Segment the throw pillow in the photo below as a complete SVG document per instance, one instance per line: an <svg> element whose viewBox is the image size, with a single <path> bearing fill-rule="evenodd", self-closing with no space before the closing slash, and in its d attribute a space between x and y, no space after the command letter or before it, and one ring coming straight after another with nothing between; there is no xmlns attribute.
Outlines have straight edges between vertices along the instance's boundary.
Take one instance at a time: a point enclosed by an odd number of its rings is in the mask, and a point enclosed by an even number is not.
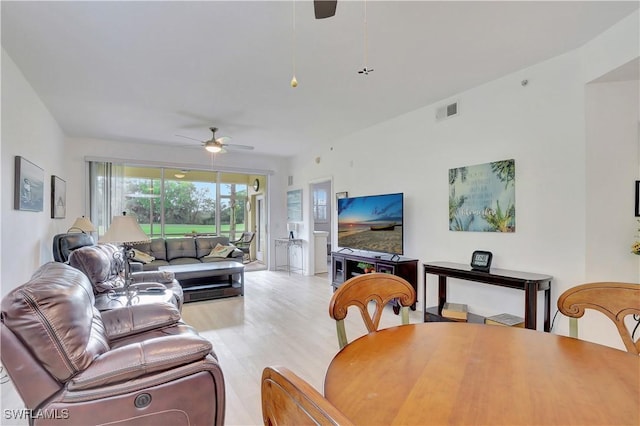
<svg viewBox="0 0 640 426"><path fill-rule="evenodd" d="M235 246L225 246L218 243L211 251L206 257L226 258L228 255L232 253L235 248Z"/></svg>
<svg viewBox="0 0 640 426"><path fill-rule="evenodd" d="M156 258L148 254L137 249L133 249L134 255L132 260L144 263L149 263L155 259Z"/></svg>

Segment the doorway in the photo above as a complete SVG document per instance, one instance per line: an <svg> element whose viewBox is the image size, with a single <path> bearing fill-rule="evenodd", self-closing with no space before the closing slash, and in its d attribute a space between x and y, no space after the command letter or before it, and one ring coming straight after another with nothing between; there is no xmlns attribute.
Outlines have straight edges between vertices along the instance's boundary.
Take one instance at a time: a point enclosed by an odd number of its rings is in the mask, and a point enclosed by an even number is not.
<svg viewBox="0 0 640 426"><path fill-rule="evenodd" d="M312 212L314 255L314 274L325 273L329 270L328 265L330 261L330 247L333 211L332 194L332 181L329 179L311 183L312 207Z"/></svg>

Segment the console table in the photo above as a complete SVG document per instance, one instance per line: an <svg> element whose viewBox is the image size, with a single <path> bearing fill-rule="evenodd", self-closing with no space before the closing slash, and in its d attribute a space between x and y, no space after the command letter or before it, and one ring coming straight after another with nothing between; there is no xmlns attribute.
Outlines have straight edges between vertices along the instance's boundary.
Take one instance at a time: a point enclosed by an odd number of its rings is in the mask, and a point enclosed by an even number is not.
<svg viewBox="0 0 640 426"><path fill-rule="evenodd" d="M286 270L289 274L293 271L298 271L303 274L303 239L287 238L275 238L275 270ZM298 247L300 252L300 267L292 266L290 260L292 248ZM286 247L286 264L278 264L278 258L277 254L278 250L278 247Z"/></svg>
<svg viewBox="0 0 640 426"><path fill-rule="evenodd" d="M537 291L544 291L545 302L544 311L544 332L550 332L550 305L552 276L534 273L506 270L493 268L488 272L473 270L469 265L449 262L430 262L424 264L423 318L425 322L434 321L448 321L441 314L443 306L447 298L447 277L466 280L486 284L517 289L525 291L525 327L529 329L536 329L537 311ZM427 274L433 274L438 276L438 306L426 308ZM484 318L477 315L469 314L469 322L484 322Z"/></svg>

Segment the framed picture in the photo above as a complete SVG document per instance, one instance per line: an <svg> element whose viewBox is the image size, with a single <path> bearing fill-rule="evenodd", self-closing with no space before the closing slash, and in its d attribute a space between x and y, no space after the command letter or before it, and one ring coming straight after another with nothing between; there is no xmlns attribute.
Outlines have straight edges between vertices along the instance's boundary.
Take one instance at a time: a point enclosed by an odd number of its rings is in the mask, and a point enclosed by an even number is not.
<svg viewBox="0 0 640 426"><path fill-rule="evenodd" d="M65 218L66 214L66 182L60 178L52 174L51 179L51 218Z"/></svg>
<svg viewBox="0 0 640 426"><path fill-rule="evenodd" d="M635 215L636 217L640 217L640 181L635 181Z"/></svg>
<svg viewBox="0 0 640 426"><path fill-rule="evenodd" d="M15 156L15 163L14 201L14 209L26 211L43 211L44 179L44 171L40 167L20 156Z"/></svg>
<svg viewBox="0 0 640 426"><path fill-rule="evenodd" d="M287 221L302 221L302 189L287 191Z"/></svg>

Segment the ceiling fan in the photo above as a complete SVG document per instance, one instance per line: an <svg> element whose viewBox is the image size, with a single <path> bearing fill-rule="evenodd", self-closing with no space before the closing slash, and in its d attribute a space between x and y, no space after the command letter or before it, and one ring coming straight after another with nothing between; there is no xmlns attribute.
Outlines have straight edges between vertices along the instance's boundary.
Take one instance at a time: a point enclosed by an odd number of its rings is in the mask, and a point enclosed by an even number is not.
<svg viewBox="0 0 640 426"><path fill-rule="evenodd" d="M214 127L210 127L212 134L212 138L209 140L203 141L193 138L186 136L180 135L176 135L185 138L195 140L201 142L205 149L206 150L212 153L223 153L229 150L239 149L240 150L252 150L255 148L253 146L234 144L227 144L226 141L230 140L230 137L222 137L216 138L215 134L218 128Z"/></svg>
<svg viewBox="0 0 640 426"><path fill-rule="evenodd" d="M315 15L316 19L322 19L331 17L335 15L337 3L337 0L314 0L314 7Z"/></svg>

